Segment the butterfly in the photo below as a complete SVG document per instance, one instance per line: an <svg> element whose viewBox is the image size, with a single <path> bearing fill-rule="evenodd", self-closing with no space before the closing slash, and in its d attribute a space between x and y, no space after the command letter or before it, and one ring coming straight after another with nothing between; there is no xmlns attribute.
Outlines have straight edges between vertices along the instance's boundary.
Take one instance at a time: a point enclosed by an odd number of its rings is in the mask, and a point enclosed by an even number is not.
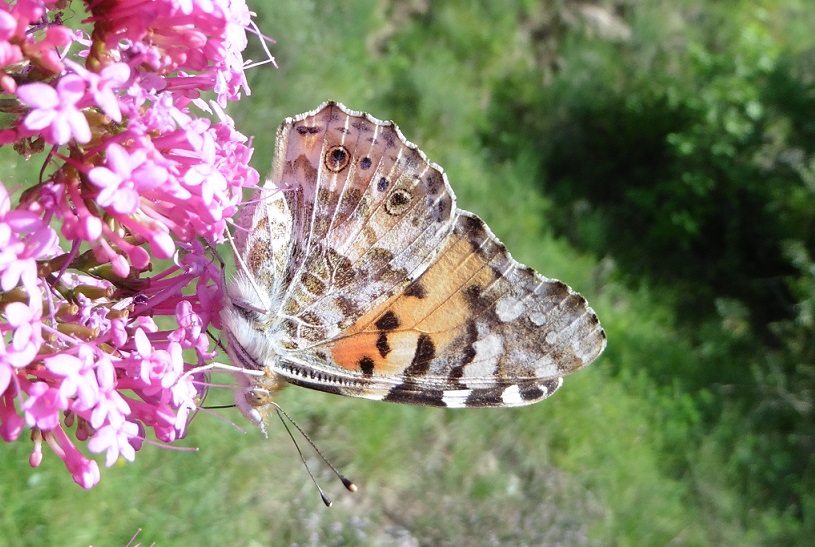
<svg viewBox="0 0 815 547"><path fill-rule="evenodd" d="M547 398L561 386L563 377L589 365L606 347L606 335L585 299L561 281L547 278L516 261L479 216L457 208L455 196L441 167L434 164L391 123L328 101L312 111L285 120L278 130L272 173L239 215L235 241L237 273L228 285L221 318L230 358L245 374L239 374L235 402L244 415L265 430L265 419L272 413L275 394L289 384L340 395L409 404L448 407L511 407L530 404Z"/></svg>

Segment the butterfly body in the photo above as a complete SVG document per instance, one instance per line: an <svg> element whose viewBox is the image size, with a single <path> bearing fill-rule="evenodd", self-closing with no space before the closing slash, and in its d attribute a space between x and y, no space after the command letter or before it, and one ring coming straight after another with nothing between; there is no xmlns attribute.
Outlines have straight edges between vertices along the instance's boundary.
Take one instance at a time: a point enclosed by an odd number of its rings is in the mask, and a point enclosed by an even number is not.
<svg viewBox="0 0 815 547"><path fill-rule="evenodd" d="M453 407L499 407L529 404L550 396L562 383L562 377L587 365L601 353L607 340L595 314L582 297L560 281L549 279L516 262L480 218L456 207L454 194L441 168L431 162L391 124L328 101L313 111L285 120L278 132L272 174L241 214L236 239L239 272L228 288L222 319L233 363L259 376L241 375L236 403L247 417L261 425L276 392L289 383L341 395L413 404Z"/></svg>

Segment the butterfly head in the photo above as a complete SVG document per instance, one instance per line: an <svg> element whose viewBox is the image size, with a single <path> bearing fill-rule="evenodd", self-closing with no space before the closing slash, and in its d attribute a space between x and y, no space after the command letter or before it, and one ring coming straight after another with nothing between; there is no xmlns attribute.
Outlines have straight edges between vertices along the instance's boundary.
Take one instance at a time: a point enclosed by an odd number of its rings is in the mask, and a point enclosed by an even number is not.
<svg viewBox="0 0 815 547"><path fill-rule="evenodd" d="M237 374L237 387L234 398L236 406L247 419L257 425L266 437L267 434L267 419L274 411L276 407L274 400L275 394L286 386L286 382L269 368L266 368L262 376L256 376L245 374Z"/></svg>

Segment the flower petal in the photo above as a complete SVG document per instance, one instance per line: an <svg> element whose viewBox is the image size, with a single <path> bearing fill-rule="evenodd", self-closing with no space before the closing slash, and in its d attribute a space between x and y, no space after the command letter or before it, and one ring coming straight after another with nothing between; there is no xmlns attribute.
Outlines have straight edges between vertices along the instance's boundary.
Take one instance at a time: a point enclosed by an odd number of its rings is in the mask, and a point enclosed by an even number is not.
<svg viewBox="0 0 815 547"><path fill-rule="evenodd" d="M17 95L20 101L30 107L48 109L53 109L60 105L60 99L56 90L52 87L46 84L37 82L34 83L22 85L17 88Z"/></svg>

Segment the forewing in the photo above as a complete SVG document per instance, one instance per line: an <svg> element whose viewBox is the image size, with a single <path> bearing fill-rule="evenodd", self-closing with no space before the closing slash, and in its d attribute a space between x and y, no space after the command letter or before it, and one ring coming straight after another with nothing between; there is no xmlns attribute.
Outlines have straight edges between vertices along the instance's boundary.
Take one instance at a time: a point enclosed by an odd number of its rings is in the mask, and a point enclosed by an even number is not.
<svg viewBox="0 0 815 547"><path fill-rule="evenodd" d="M286 121L279 130L272 181L281 191L289 210L294 211L291 238L276 300L279 304L279 320L273 330L283 348L292 350L305 348L339 336L365 314L400 291L427 268L452 229L454 197L440 168L429 163L421 152L405 139L391 122L382 122L366 114L351 111L336 103L326 103L316 110Z"/></svg>

